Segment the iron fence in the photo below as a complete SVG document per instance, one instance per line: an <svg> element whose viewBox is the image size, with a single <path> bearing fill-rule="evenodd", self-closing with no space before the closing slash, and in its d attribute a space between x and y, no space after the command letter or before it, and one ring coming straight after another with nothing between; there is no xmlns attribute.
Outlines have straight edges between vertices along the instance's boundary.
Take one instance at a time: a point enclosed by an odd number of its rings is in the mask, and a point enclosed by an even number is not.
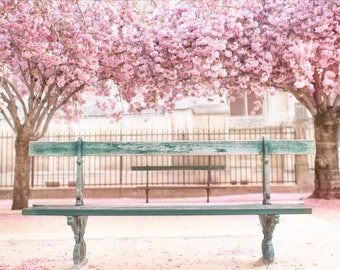
<svg viewBox="0 0 340 270"><path fill-rule="evenodd" d="M14 135L11 133L6 133L2 132L1 134L0 143L1 150L0 163L0 188L12 188L13 186L14 168L14 161L15 157L14 148Z"/></svg>
<svg viewBox="0 0 340 270"><path fill-rule="evenodd" d="M192 185L206 183L208 171L186 171L182 170L148 172L148 177L146 171L135 171L130 168L134 166L165 166L192 165L196 166L221 165L225 170L215 170L210 172L211 184L224 185L259 185L262 180L262 169L261 156L242 156L111 156L84 156L84 181L86 187L133 187L145 185L147 176L149 185ZM271 139L293 139L295 132L293 127L274 127L272 128L231 129L227 131L213 130L202 130L190 133L182 132L155 131L151 132L136 131L127 133L121 132L85 132L78 134L68 132L60 133L48 133L41 141L75 141L79 136L88 141L160 141L183 140L260 140L264 134ZM35 157L31 162L31 188L71 187L75 185L75 159L71 157ZM0 177L0 188L12 188L13 184L14 158L14 139L12 134L1 134L0 143L2 149L0 163L1 172ZM294 155L277 155L270 158L271 184L295 184Z"/></svg>

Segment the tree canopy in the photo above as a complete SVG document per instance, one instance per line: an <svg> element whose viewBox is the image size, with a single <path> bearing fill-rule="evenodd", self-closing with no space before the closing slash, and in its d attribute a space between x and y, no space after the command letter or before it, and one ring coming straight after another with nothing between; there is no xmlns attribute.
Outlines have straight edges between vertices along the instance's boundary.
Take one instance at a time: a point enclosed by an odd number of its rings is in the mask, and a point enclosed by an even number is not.
<svg viewBox="0 0 340 270"><path fill-rule="evenodd" d="M260 0L256 1L216 0L188 0L184 1L154 0L145 9L138 6L137 1L39 0L0 0L0 112L16 134L16 156L18 168L15 173L15 196L17 203L29 193L28 181L29 177L28 141L40 139L45 133L52 118L59 112L63 112L68 119L77 119L82 114L78 107L85 102L84 95L90 91L96 95L105 97L105 102L98 102L98 106L103 109L112 108L112 117L120 118L122 112L117 104L124 102L129 106L130 111L137 112L147 109L159 109L172 110L177 101L188 96L204 97L219 96L221 100L233 102L237 97L253 93L259 98L254 105L254 111L259 109L265 92L274 93L278 91L289 92L309 110L314 119L315 133L317 149L315 167L317 196L340 197L340 181L338 167L337 132L340 115L340 2L336 0ZM26 164L26 169L20 168L20 164ZM19 190L26 190L21 196ZM112 83L118 88L111 88ZM15 208L23 207L18 204Z"/></svg>

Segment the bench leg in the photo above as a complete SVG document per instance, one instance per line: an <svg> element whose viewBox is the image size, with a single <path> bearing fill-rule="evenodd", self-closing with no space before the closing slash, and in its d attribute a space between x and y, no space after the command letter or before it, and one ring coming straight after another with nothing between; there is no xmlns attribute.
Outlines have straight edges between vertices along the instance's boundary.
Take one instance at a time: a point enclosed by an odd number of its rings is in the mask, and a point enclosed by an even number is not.
<svg viewBox="0 0 340 270"><path fill-rule="evenodd" d="M88 217L86 216L68 216L67 219L67 224L71 227L74 234L75 244L73 252L73 259L74 265L71 270L74 270L79 269L87 263L86 252L86 244L84 239L84 235Z"/></svg>
<svg viewBox="0 0 340 270"><path fill-rule="evenodd" d="M273 234L275 227L279 222L279 215L261 215L259 216L264 237L262 243L262 249L263 261L265 264L269 264L274 262L275 253L274 252L274 247L272 241Z"/></svg>

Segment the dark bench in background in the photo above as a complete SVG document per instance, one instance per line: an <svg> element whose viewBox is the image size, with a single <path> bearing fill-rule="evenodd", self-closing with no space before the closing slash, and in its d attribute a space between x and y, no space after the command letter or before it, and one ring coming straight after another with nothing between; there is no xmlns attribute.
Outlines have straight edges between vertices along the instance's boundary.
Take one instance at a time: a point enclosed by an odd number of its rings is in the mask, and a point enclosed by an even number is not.
<svg viewBox="0 0 340 270"><path fill-rule="evenodd" d="M75 142L31 142L30 147L30 156L75 156L77 165L76 178L76 200L75 205L33 205L33 207L21 210L23 215L41 215L66 216L68 223L72 228L75 240L75 244L73 253L74 269L79 269L87 262L84 235L88 216L150 216L213 215L259 215L263 233L262 252L264 263L269 264L274 261L274 250L272 238L275 227L279 220L279 215L286 214L311 214L313 210L302 203L294 203L290 202L275 204L271 204L269 168L269 155L282 154L312 154L316 151L314 141L302 140L267 140L264 136L263 140L255 141L202 141L196 142L192 141L146 142L87 142L80 139ZM222 155L261 155L263 159L262 165L263 179L262 187L263 195L262 202L232 204L224 203L214 203L204 204L198 203L176 204L166 204L156 205L152 204L91 206L84 205L83 192L83 177L82 172L84 156L98 155L102 156L109 155L147 155L201 155L205 156Z"/></svg>
<svg viewBox="0 0 340 270"><path fill-rule="evenodd" d="M139 171L146 172L146 182L145 186L141 186L137 187L145 190L146 203L150 202L149 201L149 191L153 189L184 189L184 188L191 189L205 189L206 191L207 203L210 199L211 179L211 171L224 171L226 166L216 165L212 165L200 166L196 165L178 166L145 166L132 166L131 169L133 171ZM198 184L194 185L192 184L172 185L151 185L149 179L149 172L154 171L207 171L206 184Z"/></svg>

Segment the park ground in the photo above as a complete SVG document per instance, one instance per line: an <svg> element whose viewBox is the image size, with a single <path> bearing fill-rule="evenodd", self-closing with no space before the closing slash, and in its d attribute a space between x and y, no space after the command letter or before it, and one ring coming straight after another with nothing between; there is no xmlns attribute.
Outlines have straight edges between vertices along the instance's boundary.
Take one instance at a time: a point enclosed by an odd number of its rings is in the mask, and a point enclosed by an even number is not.
<svg viewBox="0 0 340 270"><path fill-rule="evenodd" d="M303 270L340 270L340 200L320 200L308 198L308 194L272 194L273 200L282 201L292 200L297 202L302 200L313 209L313 215L282 215L274 233L273 239L276 255L275 263L268 266L262 264L260 259L262 234L257 216L211 216L189 217L89 217L85 237L87 242L88 264L82 269L112 270L171 270L175 269L194 270L244 269ZM59 270L70 269L72 265L73 234L64 217L22 216L20 211L9 211L11 204L10 200L0 200L0 270L41 270L52 269ZM243 195L225 196L212 198L212 202L262 201L258 195ZM86 204L108 204L137 202L130 199L88 199ZM72 203L72 200L40 200L32 200L30 203L53 204ZM188 198L180 201L203 202L204 198Z"/></svg>

